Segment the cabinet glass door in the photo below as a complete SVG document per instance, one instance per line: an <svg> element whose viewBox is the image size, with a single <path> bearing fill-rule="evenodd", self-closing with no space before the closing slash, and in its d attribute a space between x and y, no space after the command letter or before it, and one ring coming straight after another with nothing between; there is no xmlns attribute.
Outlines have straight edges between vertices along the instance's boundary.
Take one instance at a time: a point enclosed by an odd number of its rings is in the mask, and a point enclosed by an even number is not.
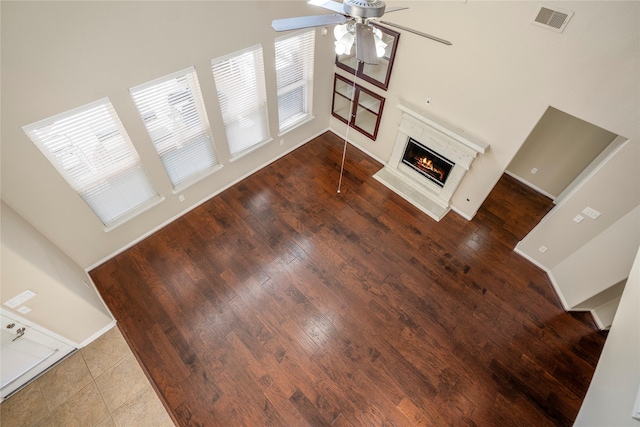
<svg viewBox="0 0 640 427"><path fill-rule="evenodd" d="M341 76L335 74L334 83L334 88L332 110L332 115L352 127L374 140L376 139L383 108L384 104L384 98L368 90L361 86L349 81ZM350 102L353 96L353 106Z"/></svg>
<svg viewBox="0 0 640 427"><path fill-rule="evenodd" d="M361 87L359 87L356 93L357 98L354 104L355 113L353 119L353 127L357 129L372 139L376 139L383 106L385 99Z"/></svg>
<svg viewBox="0 0 640 427"><path fill-rule="evenodd" d="M384 55L378 59L380 64L372 65L358 62L355 56L355 47L353 47L349 53L336 56L336 65L341 68L372 84L381 88L387 91L400 33L375 24L370 24L378 31L380 31L381 39L386 45Z"/></svg>

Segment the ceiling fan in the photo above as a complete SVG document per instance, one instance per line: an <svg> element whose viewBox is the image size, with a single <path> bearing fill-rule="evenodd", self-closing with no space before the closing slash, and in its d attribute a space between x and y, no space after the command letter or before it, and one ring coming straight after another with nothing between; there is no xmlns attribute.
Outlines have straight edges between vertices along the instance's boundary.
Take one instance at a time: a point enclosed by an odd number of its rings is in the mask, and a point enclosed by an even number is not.
<svg viewBox="0 0 640 427"><path fill-rule="evenodd" d="M381 17L386 13L407 9L403 7L386 8L386 4L380 0L345 0L341 3L330 0L310 0L308 3L322 7L337 13L329 15L316 15L273 20L272 27L278 32L296 29L330 25L338 24L339 29L334 32L336 36L336 52L349 51L355 42L356 48L356 57L358 61L374 65L378 64L378 52L381 41L379 34L369 23ZM383 24L416 34L447 45L452 45L449 41L406 27L385 21L377 21Z"/></svg>

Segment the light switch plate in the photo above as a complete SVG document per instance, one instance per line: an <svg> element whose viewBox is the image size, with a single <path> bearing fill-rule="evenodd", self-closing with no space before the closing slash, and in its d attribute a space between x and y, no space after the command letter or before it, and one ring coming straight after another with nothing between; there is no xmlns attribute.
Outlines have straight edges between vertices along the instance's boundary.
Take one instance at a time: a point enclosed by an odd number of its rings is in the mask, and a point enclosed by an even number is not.
<svg viewBox="0 0 640 427"><path fill-rule="evenodd" d="M538 248L539 252L543 253L547 251L549 249L545 246L540 246L539 250Z"/></svg>
<svg viewBox="0 0 640 427"><path fill-rule="evenodd" d="M5 302L4 305L14 309L28 300L36 295L35 293L29 290L26 290L15 297Z"/></svg>
<svg viewBox="0 0 640 427"><path fill-rule="evenodd" d="M576 215L573 219L573 220L575 223L579 223L583 221L584 219L584 217L583 216L578 214L579 215Z"/></svg>
<svg viewBox="0 0 640 427"><path fill-rule="evenodd" d="M582 213L591 218L595 220L596 219L601 215L601 213L594 209L589 207L586 207L582 212Z"/></svg>

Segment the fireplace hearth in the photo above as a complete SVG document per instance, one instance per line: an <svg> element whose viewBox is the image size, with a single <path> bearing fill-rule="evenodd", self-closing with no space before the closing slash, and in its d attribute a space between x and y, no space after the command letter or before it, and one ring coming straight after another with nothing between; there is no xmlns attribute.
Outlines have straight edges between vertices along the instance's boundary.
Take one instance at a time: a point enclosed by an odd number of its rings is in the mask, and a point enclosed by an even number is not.
<svg viewBox="0 0 640 427"><path fill-rule="evenodd" d="M453 126L433 116L418 112L403 105L397 106L403 112L401 124L398 129L395 144L388 163L374 175L376 179L437 221L441 220L450 211L452 197L477 155L482 154L489 148L488 144L467 134Z"/></svg>

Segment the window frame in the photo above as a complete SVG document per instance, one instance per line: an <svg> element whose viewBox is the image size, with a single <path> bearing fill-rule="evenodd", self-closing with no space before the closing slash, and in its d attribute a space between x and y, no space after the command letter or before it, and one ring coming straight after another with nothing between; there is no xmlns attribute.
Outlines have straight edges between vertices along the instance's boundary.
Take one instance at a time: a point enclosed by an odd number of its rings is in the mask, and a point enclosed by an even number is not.
<svg viewBox="0 0 640 427"><path fill-rule="evenodd" d="M105 231L109 231L165 200L156 190L143 164L139 155L108 98L103 98L98 100L25 126L22 129L67 183L92 211L105 227ZM123 178L135 192L122 193ZM106 207L109 200L113 200L113 205Z"/></svg>
<svg viewBox="0 0 640 427"><path fill-rule="evenodd" d="M265 145L273 140L270 135L269 116L262 44L258 44L211 60L211 69L213 74L227 139L228 146L232 162ZM247 116L255 115L259 118L262 132L259 132L259 139L245 146L238 144L236 136L231 131L235 130L231 127L235 125L242 127L242 121L252 121ZM243 67L245 58L241 58L250 53L253 65L252 73L248 73ZM234 98L227 95L223 90L223 86L228 86L235 90L237 87L244 86L244 90L234 93L233 89L230 93ZM237 111L233 115L225 112L230 101L236 102L234 106ZM226 68L235 68L246 75L239 75L223 70L223 63L227 63ZM248 81L255 80L255 84L250 91L246 91L247 85L242 85ZM246 102L247 94L254 98L250 104ZM220 75L217 76L216 67L220 66ZM234 145L239 145L235 150Z"/></svg>
<svg viewBox="0 0 640 427"><path fill-rule="evenodd" d="M275 55L278 111L278 117L279 135L282 135L313 119L313 89L315 73L315 45L316 33L315 29L307 29L276 38L274 42ZM280 86L280 79L286 77L281 75L280 70L285 68L278 68L278 57L279 49L278 44L289 41L296 38L299 38L304 57L298 71L302 74L302 78L283 86ZM303 111L285 120L280 117L281 97L285 96L299 89L300 87L303 91ZM304 39L310 36L310 40Z"/></svg>
<svg viewBox="0 0 640 427"><path fill-rule="evenodd" d="M187 68L136 86L129 88L129 92L143 122L148 135L152 142L174 189L173 193L181 191L221 168L215 146L195 67Z"/></svg>

